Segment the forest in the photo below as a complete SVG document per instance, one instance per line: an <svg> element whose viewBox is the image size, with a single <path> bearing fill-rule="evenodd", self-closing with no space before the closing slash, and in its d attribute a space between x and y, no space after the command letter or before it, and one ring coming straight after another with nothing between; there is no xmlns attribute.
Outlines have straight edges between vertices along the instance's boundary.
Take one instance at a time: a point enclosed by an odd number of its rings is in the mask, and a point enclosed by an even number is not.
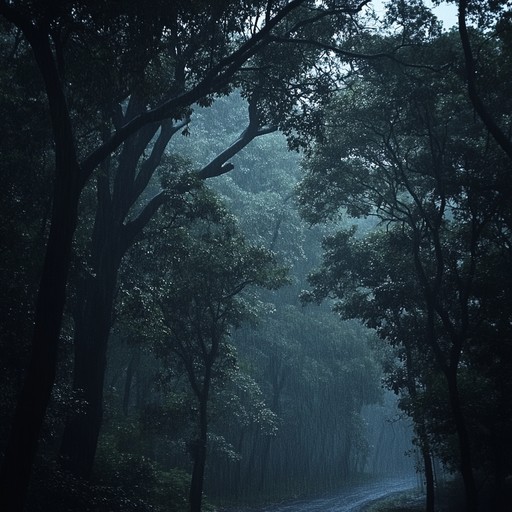
<svg viewBox="0 0 512 512"><path fill-rule="evenodd" d="M396 489L413 481L417 496L414 512L509 512L512 506L512 6L509 0L392 1L360 0L92 0L0 0L0 196L0 319L0 510L11 512L280 512L279 504L347 493L352 489ZM351 508L286 505L297 512L366 510L353 498ZM440 20L440 8L452 13L453 23Z"/></svg>

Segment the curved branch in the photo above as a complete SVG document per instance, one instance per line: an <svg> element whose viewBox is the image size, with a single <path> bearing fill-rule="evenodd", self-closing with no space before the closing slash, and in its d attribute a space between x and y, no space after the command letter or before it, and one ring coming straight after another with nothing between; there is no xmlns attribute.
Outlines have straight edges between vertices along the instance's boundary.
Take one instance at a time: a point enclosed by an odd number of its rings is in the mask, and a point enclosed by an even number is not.
<svg viewBox="0 0 512 512"><path fill-rule="evenodd" d="M252 36L236 50L213 66L198 84L189 90L169 99L153 109L142 113L134 118L116 131L109 140L92 152L82 163L82 183L85 184L91 174L100 162L116 149L131 135L147 124L160 121L177 115L180 110L186 108L205 97L226 86L242 65L250 59L261 47L268 43L268 37L273 29L291 12L302 4L306 0L292 0L284 7L257 33Z"/></svg>
<svg viewBox="0 0 512 512"><path fill-rule="evenodd" d="M476 82L476 68L466 23L466 16L468 0L460 0L458 16L459 32L460 37L464 54L466 73L468 93L471 102L475 110L489 132L493 137L500 147L504 150L508 157L512 160L512 143L503 131L502 131L486 108L478 93Z"/></svg>
<svg viewBox="0 0 512 512"><path fill-rule="evenodd" d="M131 205L139 197L148 184L156 169L159 165L170 140L179 130L183 128L189 123L190 119L188 118L176 123L167 122L162 124L160 128L160 133L152 149L148 159L142 164L140 170L135 179Z"/></svg>
<svg viewBox="0 0 512 512"><path fill-rule="evenodd" d="M227 162L257 137L277 131L277 126L270 126L258 127L258 115L256 101L251 101L249 104L249 123L247 127L236 141L230 146L223 151L208 164L200 170L198 174L201 179L206 179L222 175L233 170L234 165Z"/></svg>
<svg viewBox="0 0 512 512"><path fill-rule="evenodd" d="M299 44L313 46L324 50L329 51L347 58L355 60L372 60L386 58L406 67L413 68L424 69L437 72L441 71L446 66L437 67L425 65L410 63L397 58L395 54L401 49L411 45L403 44L392 49L388 52L368 53L364 53L347 50L341 48L330 44L320 42L313 39L297 38L287 38L275 36L271 38L272 42L287 44Z"/></svg>
<svg viewBox="0 0 512 512"><path fill-rule="evenodd" d="M166 191L161 191L152 198L145 206L136 218L123 226L123 230L121 236L122 253L124 253L132 244L136 236L140 233L162 205L168 200L168 195Z"/></svg>

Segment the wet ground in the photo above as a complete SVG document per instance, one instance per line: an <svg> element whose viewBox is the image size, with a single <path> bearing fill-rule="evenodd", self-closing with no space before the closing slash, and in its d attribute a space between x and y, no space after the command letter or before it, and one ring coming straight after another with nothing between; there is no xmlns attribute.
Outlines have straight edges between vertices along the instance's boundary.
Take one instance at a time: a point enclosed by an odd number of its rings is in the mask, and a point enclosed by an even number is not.
<svg viewBox="0 0 512 512"><path fill-rule="evenodd" d="M356 512L363 511L367 505L376 500L395 493L413 489L417 486L417 480L415 476L408 478L391 478L352 486L337 493L325 497L308 500L299 500L277 505L267 505L263 507L251 509L250 512Z"/></svg>

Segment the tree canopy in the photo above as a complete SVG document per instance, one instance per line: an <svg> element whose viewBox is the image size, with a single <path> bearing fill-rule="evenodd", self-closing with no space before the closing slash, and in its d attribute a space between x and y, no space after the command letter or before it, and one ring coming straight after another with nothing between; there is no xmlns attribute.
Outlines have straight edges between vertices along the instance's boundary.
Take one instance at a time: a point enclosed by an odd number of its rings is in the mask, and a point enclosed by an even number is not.
<svg viewBox="0 0 512 512"><path fill-rule="evenodd" d="M427 510L435 510L435 464L462 477L468 511L489 499L495 511L507 503L510 468L510 303L511 275L510 2L481 0L457 0L457 26L446 31L422 0L390 2L377 11L365 0L303 0L104 2L0 0L0 109L4 123L0 138L2 273L0 344L2 364L0 504L8 510L200 510L208 500L251 500L335 489L340 483L385 466L381 454L388 452L385 429L376 425L393 407L378 387L381 380L397 394L402 413L413 421L416 448L427 483ZM403 442L408 443L407 423L401 420ZM403 467L389 455L388 466Z"/></svg>
<svg viewBox="0 0 512 512"><path fill-rule="evenodd" d="M488 454L482 455L480 427L487 420L478 417L478 400L466 383L473 372L493 397L503 388L479 365L485 362L474 354L478 347L494 350L480 329L493 318L481 293L483 280L495 283L494 272L504 286L491 297L502 297L508 288L509 200L510 163L499 142L491 139L486 126L474 114L473 105L465 90L463 57L454 33L440 34L409 57L415 66L386 63L365 66L330 106L326 138L306 164L306 174L299 191L305 217L314 223L343 214L355 217L375 216L380 227L369 233L346 230L325 240L323 265L311 278L313 290L306 298L317 300L328 297L336 299L335 308L348 318L361 318L391 344L402 348L403 379L396 372L390 380L391 387L402 389L434 422L429 423L431 443L450 443L441 428L442 415L451 410L460 454L439 448L442 460L459 467L465 481L468 511L477 502L473 471L483 471L483 461L493 457L492 441L487 444ZM499 300L490 309L507 317L510 313ZM418 433L425 428L424 415L413 413ZM495 459L495 479L503 478L503 463ZM488 59L496 58L499 48L483 46L480 53L490 51ZM508 332L495 325L497 336L507 345ZM431 382L434 371L444 376L444 384ZM509 366L497 353L504 372ZM435 401L446 402L442 412ZM411 379L418 380L419 387L411 387ZM434 365L425 375L421 368ZM492 93L500 95L499 85ZM436 392L436 399L427 397Z"/></svg>

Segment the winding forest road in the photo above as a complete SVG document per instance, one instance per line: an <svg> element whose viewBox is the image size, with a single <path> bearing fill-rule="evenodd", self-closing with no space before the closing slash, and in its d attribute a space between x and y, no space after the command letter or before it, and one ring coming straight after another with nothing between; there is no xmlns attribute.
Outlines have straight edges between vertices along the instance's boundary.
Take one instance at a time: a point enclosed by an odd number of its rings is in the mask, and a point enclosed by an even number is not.
<svg viewBox="0 0 512 512"><path fill-rule="evenodd" d="M312 500L301 500L275 505L268 505L263 508L256 509L252 509L252 512L357 512L373 501L395 493L412 489L417 486L417 481L415 477L410 477L406 478L393 478L381 480L353 486L336 494L321 498L317 498Z"/></svg>

